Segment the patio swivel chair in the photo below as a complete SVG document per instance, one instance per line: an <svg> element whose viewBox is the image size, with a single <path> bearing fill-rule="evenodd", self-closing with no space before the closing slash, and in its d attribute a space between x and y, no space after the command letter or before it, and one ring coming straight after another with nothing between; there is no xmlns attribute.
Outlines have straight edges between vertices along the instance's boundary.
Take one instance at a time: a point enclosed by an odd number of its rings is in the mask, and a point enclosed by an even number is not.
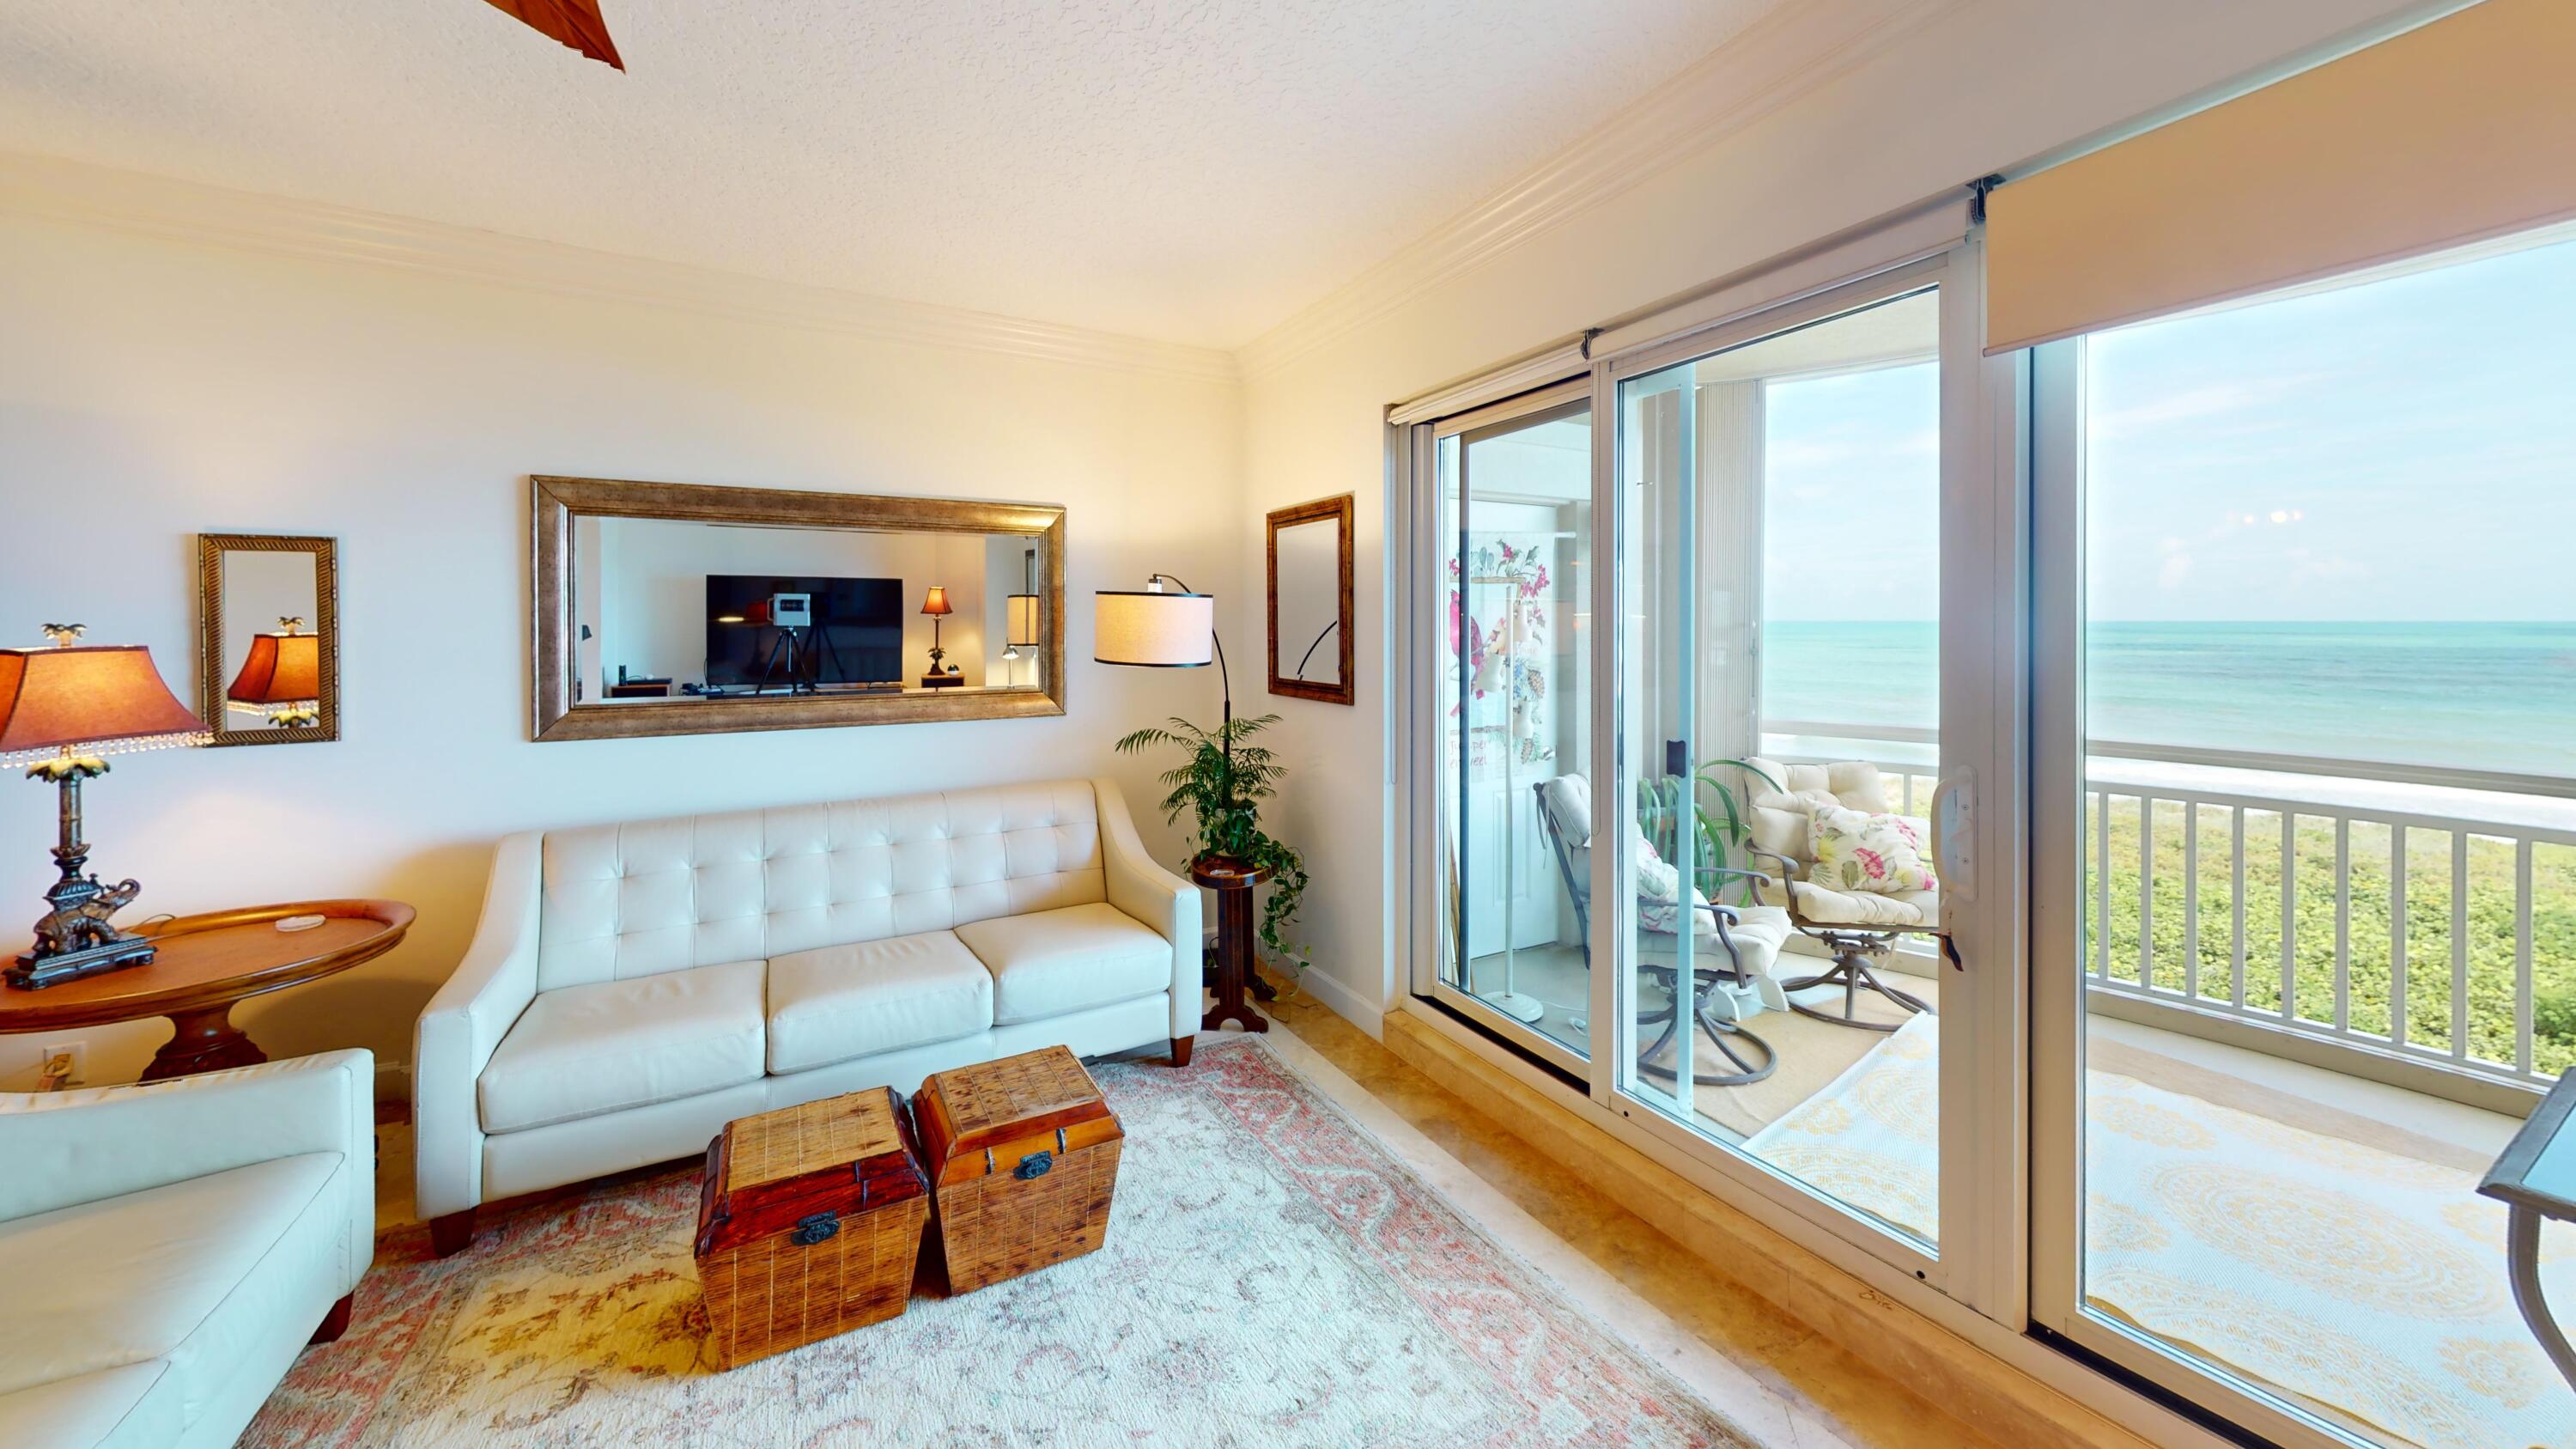
<svg viewBox="0 0 2576 1449"><path fill-rule="evenodd" d="M1776 906L1711 904L1694 888L1692 894L1692 987L1687 1015L1736 1070L1717 1074L1692 1073L1693 1082L1705 1086L1742 1086L1767 1078L1778 1065L1775 1049L1740 1022L1765 1009L1785 1009L1788 1000L1769 974L1792 928L1787 913ZM1594 828L1588 781L1578 774L1535 782L1539 817L1575 911L1587 970L1590 966L1590 849ZM1669 991L1673 1005L1638 1015L1639 1027L1662 1025L1661 1034L1638 1055L1639 1071L1671 1080L1677 1073L1652 1061L1681 1031L1684 1014L1679 980L1678 889L1673 900L1639 902L1638 957L1640 974ZM1723 874L1766 885L1770 878L1753 871L1725 870ZM1654 855L1640 831L1636 839L1643 857Z"/></svg>
<svg viewBox="0 0 2576 1449"><path fill-rule="evenodd" d="M1862 762L1789 764L1753 757L1748 794L1751 855L1778 863L1781 880L1759 887L1761 897L1785 907L1794 929L1830 950L1834 963L1825 971L1780 982L1795 1012L1835 1024L1891 1033L1903 1023L1870 1021L1857 1015L1858 993L1874 991L1909 1014L1933 1011L1924 1000L1888 984L1876 971L1905 935L1930 935L1948 947L1937 888L1892 894L1839 890L1813 879L1812 810L1822 804L1873 814L1891 814L1884 778L1876 766ZM1836 984L1843 988L1842 1010L1837 1014L1797 999L1794 993ZM1938 858L1938 845L1927 829L1928 860Z"/></svg>

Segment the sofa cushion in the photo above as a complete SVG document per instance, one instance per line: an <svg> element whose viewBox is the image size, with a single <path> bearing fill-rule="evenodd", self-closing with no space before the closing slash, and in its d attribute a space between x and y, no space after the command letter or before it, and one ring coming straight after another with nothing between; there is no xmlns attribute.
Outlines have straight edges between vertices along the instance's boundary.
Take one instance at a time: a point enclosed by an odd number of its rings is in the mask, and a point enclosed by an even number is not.
<svg viewBox="0 0 2576 1449"><path fill-rule="evenodd" d="M81 1449L125 1449L129 1446L164 1445L176 1442L186 1426L179 1414L179 1395L155 1390L165 1385L171 1366L167 1360L155 1359L44 1383L0 1396L0 1445L77 1446Z"/></svg>
<svg viewBox="0 0 2576 1449"><path fill-rule="evenodd" d="M1040 1020L1170 989L1173 981L1174 947L1158 933L1110 905L1095 903L1022 915L991 918L958 926L955 933L991 973L995 984L993 1020L997 1025Z"/></svg>
<svg viewBox="0 0 2576 1449"><path fill-rule="evenodd" d="M0 1313L0 1394L169 1356L206 1323L287 1233L343 1161L336 1151L280 1158L0 1224L0 1281L8 1284L10 1300L36 1311ZM226 1364L198 1363L197 1371L220 1373Z"/></svg>
<svg viewBox="0 0 2576 1449"><path fill-rule="evenodd" d="M762 1078L764 1071L764 962L745 961L540 992L502 1040L478 1081L478 1101L486 1132L515 1131L694 1095Z"/></svg>
<svg viewBox="0 0 2576 1449"><path fill-rule="evenodd" d="M790 1073L897 1049L959 1038L987 1030L993 1022L994 979L952 931L941 930L790 953L770 960L768 978L767 1062L770 1073Z"/></svg>

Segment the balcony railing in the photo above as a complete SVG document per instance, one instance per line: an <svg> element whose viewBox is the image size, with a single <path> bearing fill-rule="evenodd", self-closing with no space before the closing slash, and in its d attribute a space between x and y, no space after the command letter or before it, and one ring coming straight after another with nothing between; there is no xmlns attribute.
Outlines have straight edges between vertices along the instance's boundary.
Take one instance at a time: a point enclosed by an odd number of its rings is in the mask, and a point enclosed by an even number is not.
<svg viewBox="0 0 2576 1449"><path fill-rule="evenodd" d="M2576 1001L2559 1008L2534 988L2541 951L2568 949L2535 940L2535 923L2576 917L2576 781L2303 757L2094 742L2086 766L2085 972L2099 1008L2352 1071L2368 1057L2373 1077L2423 1089L2430 1073L2525 1089L2544 1085L2576 1059ZM1766 721L1764 753L1792 761L1867 760L1903 781L1901 810L1927 802L1938 764L1933 732L1808 721ZM2492 1088L2461 1099L2497 1103Z"/></svg>

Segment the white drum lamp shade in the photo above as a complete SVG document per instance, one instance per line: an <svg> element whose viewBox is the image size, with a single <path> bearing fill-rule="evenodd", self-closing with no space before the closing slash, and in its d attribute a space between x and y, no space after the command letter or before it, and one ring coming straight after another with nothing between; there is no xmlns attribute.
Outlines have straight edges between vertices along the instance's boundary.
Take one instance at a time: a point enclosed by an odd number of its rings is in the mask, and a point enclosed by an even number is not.
<svg viewBox="0 0 2576 1449"><path fill-rule="evenodd" d="M1014 594L1006 597L1006 643L1013 648L1033 647L1039 643L1039 596L1032 594Z"/></svg>
<svg viewBox="0 0 2576 1449"><path fill-rule="evenodd" d="M1095 597L1095 661L1115 665L1171 667L1197 667L1212 663L1214 640L1214 599L1212 595L1153 591L1099 591Z"/></svg>

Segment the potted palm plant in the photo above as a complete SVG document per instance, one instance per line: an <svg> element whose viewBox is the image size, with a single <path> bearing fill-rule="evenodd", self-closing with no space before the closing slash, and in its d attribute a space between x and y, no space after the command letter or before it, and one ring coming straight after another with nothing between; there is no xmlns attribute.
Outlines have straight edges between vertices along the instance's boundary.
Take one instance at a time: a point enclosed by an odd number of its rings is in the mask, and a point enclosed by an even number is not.
<svg viewBox="0 0 2576 1449"><path fill-rule="evenodd" d="M1683 830L1690 830L1696 887L1705 899L1715 903L1730 880L1748 904L1755 903L1752 882L1740 876L1726 876L1719 872L1736 864L1750 842L1750 827L1731 772L1738 771L1761 780L1775 790L1783 788L1765 772L1742 759L1716 758L1700 762L1688 776L1670 775L1639 780L1638 823L1648 840L1665 860L1679 860Z"/></svg>
<svg viewBox="0 0 2576 1449"><path fill-rule="evenodd" d="M1137 729L1115 743L1119 752L1132 754L1159 747L1176 747L1187 752L1182 762L1159 777L1169 792L1161 803L1167 822L1176 822L1185 812L1193 818L1193 859L1217 857L1248 873L1270 873L1257 936L1268 957L1301 973L1308 963L1308 948L1290 941L1284 932L1296 915L1309 880L1299 852L1261 830L1260 803L1272 797L1284 771L1268 748L1243 743L1279 719L1275 713L1252 718L1227 718L1217 731L1208 731L1183 718L1173 717L1168 726Z"/></svg>

